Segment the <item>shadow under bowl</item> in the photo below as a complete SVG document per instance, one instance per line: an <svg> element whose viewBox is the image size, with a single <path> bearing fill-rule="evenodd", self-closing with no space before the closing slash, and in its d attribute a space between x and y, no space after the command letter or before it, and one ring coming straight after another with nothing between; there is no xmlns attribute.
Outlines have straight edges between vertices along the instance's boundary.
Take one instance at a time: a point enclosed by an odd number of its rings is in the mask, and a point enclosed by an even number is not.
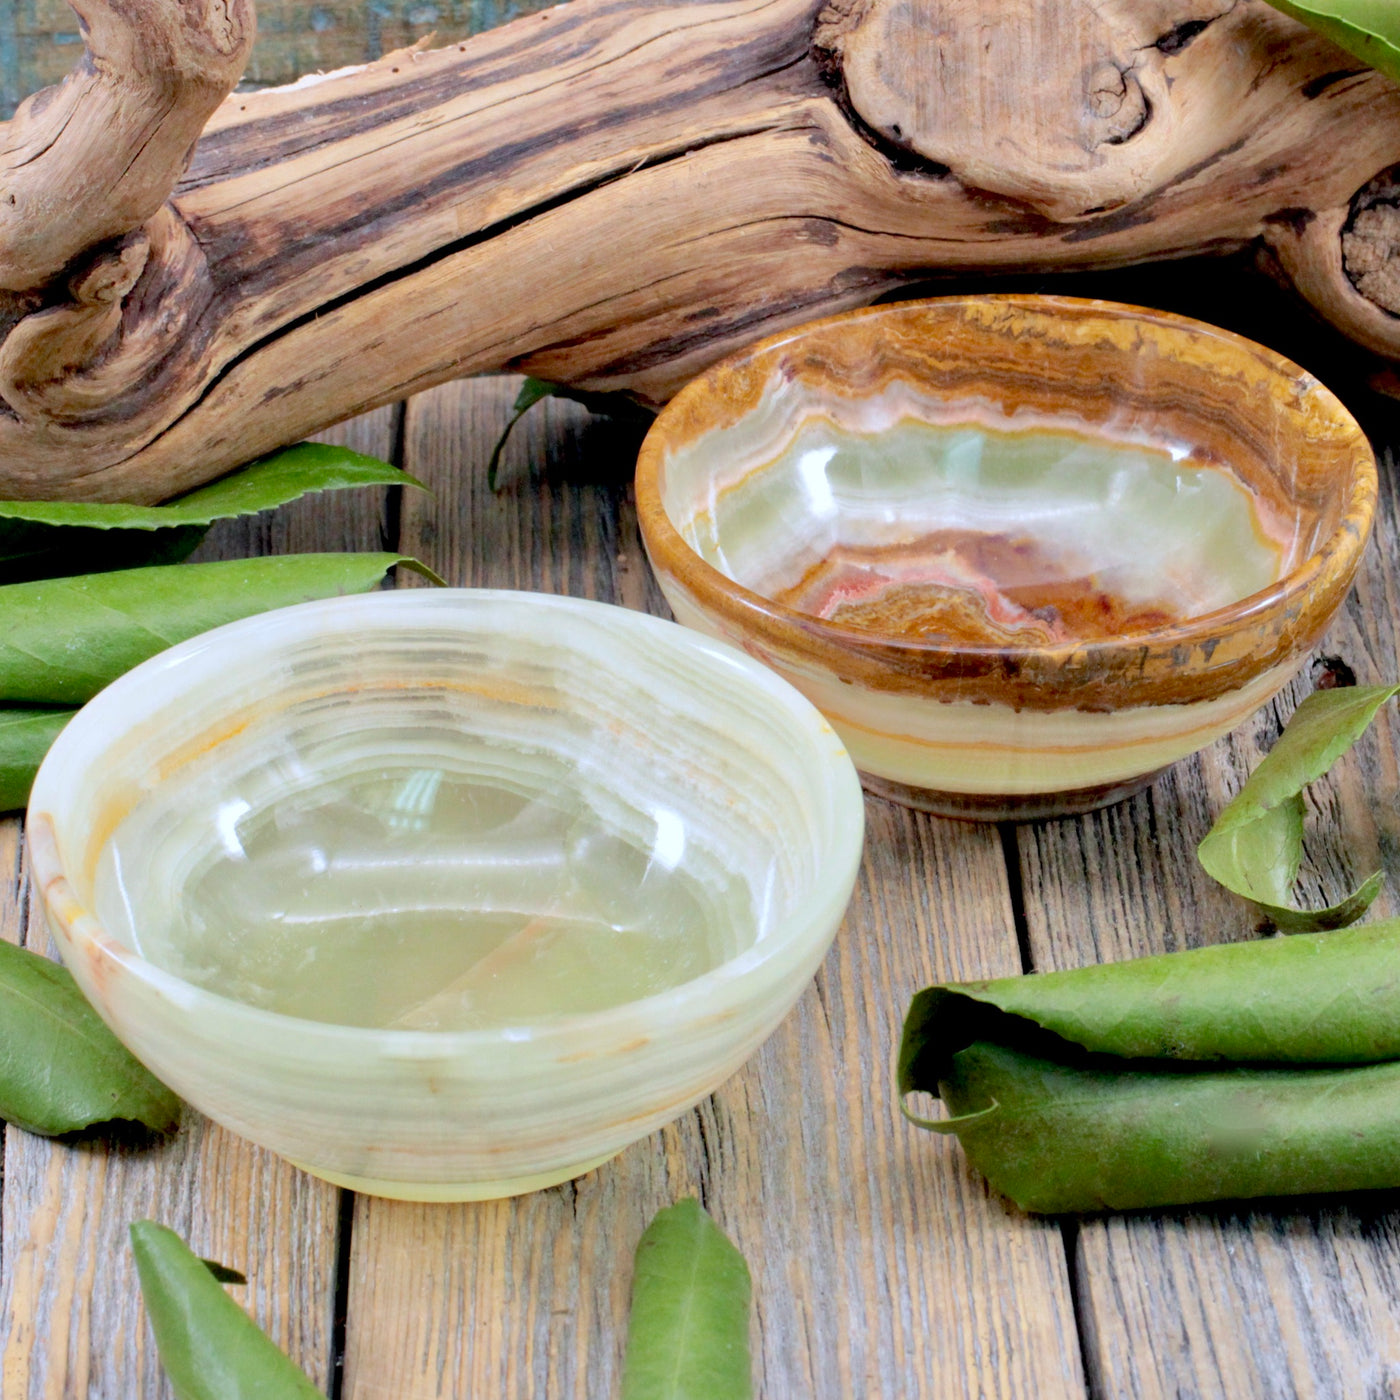
<svg viewBox="0 0 1400 1400"><path fill-rule="evenodd" d="M1081 812L1122 798L1238 725L1293 677L1349 589L1371 529L1377 486L1374 458L1359 425L1319 381L1266 348L1188 318L1100 301L1012 294L907 302L833 317L774 337L719 364L684 388L659 415L638 458L637 510L648 555L677 620L739 646L792 682L832 721L871 790L925 810L978 819L1028 818Z"/></svg>
<svg viewBox="0 0 1400 1400"><path fill-rule="evenodd" d="M415 589L306 605L237 622L174 648L122 677L77 715L53 747L34 784L27 827L36 886L63 959L111 1028L152 1071L207 1116L325 1178L369 1193L422 1200L484 1199L540 1188L579 1175L681 1113L736 1071L798 999L831 943L854 885L863 837L863 801L854 769L831 728L803 698L761 665L668 622L604 605L540 595Z"/></svg>

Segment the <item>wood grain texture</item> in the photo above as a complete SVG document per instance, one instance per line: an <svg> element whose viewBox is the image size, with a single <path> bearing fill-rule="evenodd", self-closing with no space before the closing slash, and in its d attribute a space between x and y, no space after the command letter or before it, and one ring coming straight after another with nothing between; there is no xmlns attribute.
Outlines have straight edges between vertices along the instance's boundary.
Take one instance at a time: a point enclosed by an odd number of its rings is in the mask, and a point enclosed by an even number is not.
<svg viewBox="0 0 1400 1400"><path fill-rule="evenodd" d="M336 551L391 551L397 548L398 487L387 491L351 489L307 496L279 508L254 515L216 522L192 558L196 561L303 552ZM376 410L315 436L315 440L340 445L386 460L394 459L403 408L396 404Z"/></svg>
<svg viewBox="0 0 1400 1400"><path fill-rule="evenodd" d="M580 1181L513 1201L463 1206L421 1206L358 1198L352 1240L345 1387L346 1400L432 1400L449 1395L597 1399L617 1385L634 1247L650 1215L682 1194L697 1193L748 1257L756 1285L755 1349L764 1397L1078 1397L1085 1393L1061 1243L1055 1227L1006 1212L958 1162L955 1151L902 1123L892 1092L892 1057L903 1007L911 992L933 978L1014 972L1020 963L1000 846L995 831L941 822L870 799L867 857L850 913L816 984L749 1065L697 1108ZM566 404L548 402L521 423L504 459L500 495L485 491L484 462L507 417L515 384L481 380L437 389L409 404L405 465L438 493L405 500L401 544L459 583L563 592L662 610L640 554L628 483L634 441Z"/></svg>
<svg viewBox="0 0 1400 1400"><path fill-rule="evenodd" d="M1077 1301L1090 1355L1090 1381L1094 1397L1189 1397L1193 1400L1335 1400L1400 1394L1400 1219L1388 1194L1336 1202L1284 1201L1277 1208L1224 1206L1086 1221L1070 1238L1076 1250ZM1383 501L1375 539L1354 592L1309 667L1294 685L1234 735L1172 771L1152 789L1122 806L1080 819L1021 827L1018 838L1033 966L1045 970L1251 937L1259 921L1250 907L1210 881L1194 859L1195 845L1276 737L1284 720L1333 656L1348 665L1362 684L1394 679L1400 672L1393 618L1399 615L1395 461L1382 462ZM1308 872L1299 890L1303 901L1320 906L1381 867L1394 871L1400 844L1396 759L1400 725L1392 705L1335 773L1309 791ZM1375 909L1377 917L1400 911L1393 878Z"/></svg>
<svg viewBox="0 0 1400 1400"><path fill-rule="evenodd" d="M0 1387L13 1400L165 1400L170 1394L147 1329L126 1230L133 1220L152 1217L180 1232L196 1251L245 1271L250 1284L234 1294L318 1383L325 1385L330 1368L337 1192L186 1110L181 1130L169 1141L133 1132L93 1135L74 1143L58 1143L9 1128L5 1134L3 1241L4 1280L0 1298L5 1330ZM48 935L24 901L9 900L5 909L4 936L44 951ZM19 822L8 818L0 844L2 868L28 879L19 861Z"/></svg>
<svg viewBox="0 0 1400 1400"><path fill-rule="evenodd" d="M574 0L442 49L403 51L308 86L232 95L212 117L167 204L149 211L153 161L123 176L119 142L92 142L92 168L117 167L116 193L81 205L67 223L39 200L0 210L0 306L0 490L16 495L162 499L326 424L457 376L506 369L662 401L700 368L761 334L858 304L931 272L1096 268L1269 244L1277 264L1325 314L1369 345L1400 358L1400 328L1344 271L1340 240L1355 196L1400 160L1400 89L1259 0L1218 7L1205 0L860 0ZM69 152L94 122L68 123L71 138L42 146L60 116L57 98L19 109L0 142L20 147L25 188L66 189ZM67 92L161 111L150 146L187 153L194 97L162 106L159 82L83 86L90 62L68 79ZM124 0L134 54L170 14L155 0Z"/></svg>
<svg viewBox="0 0 1400 1400"><path fill-rule="evenodd" d="M171 1140L126 1130L58 1143L6 1128L0 1244L0 1317L3 1321L0 1390L6 1400L166 1400L171 1395L149 1337L127 1239L129 1222L152 1217L174 1228L200 1253L243 1270L250 1285L231 1292L322 1388L329 1386L332 1362L339 1192L186 1110L181 1129ZM383 490L348 492L215 527L201 549L202 558L228 558L277 549L379 548L386 521ZM49 938L28 895L18 819L0 821L0 935L46 952ZM361 450L385 457L393 451L392 409L344 426L335 435Z"/></svg>

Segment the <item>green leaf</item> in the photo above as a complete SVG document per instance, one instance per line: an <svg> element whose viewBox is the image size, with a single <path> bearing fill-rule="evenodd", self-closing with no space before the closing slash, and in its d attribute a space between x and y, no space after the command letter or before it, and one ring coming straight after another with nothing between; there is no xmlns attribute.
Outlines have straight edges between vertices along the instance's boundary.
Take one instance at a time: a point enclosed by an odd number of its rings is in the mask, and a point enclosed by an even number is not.
<svg viewBox="0 0 1400 1400"><path fill-rule="evenodd" d="M926 1092L942 1098L950 1116L927 1125L957 1133L969 1157L993 1185L1025 1208L1040 1211L1121 1209L1230 1198L1400 1187L1400 919L1343 931L1271 939L990 982L933 986L916 995L907 1014L899 1061L899 1093Z"/></svg>
<svg viewBox="0 0 1400 1400"><path fill-rule="evenodd" d="M1083 1050L1126 1058L1351 1064L1400 1059L1400 980L1393 971L1400 962L1400 920L1388 920L1342 931L1211 946L1182 952L985 982L936 985L915 995L906 1019L899 1070L903 1090L941 1078L955 1049L979 1039L1023 1039L1037 1029Z"/></svg>
<svg viewBox="0 0 1400 1400"><path fill-rule="evenodd" d="M560 386L533 378L527 378L522 385L513 404L511 416L496 443L488 463L487 476L488 489L494 492L497 488L498 472L501 455L514 428L521 418L535 403L558 392Z"/></svg>
<svg viewBox="0 0 1400 1400"><path fill-rule="evenodd" d="M1301 864L1304 816L1302 789L1325 773L1356 742L1384 703L1400 691L1400 685L1333 689L1315 692L1300 704L1277 742L1232 802L1222 812L1197 849L1198 858L1205 871L1231 891L1255 903L1282 931L1293 932L1345 927L1362 916L1380 891L1383 876L1377 871L1346 898L1323 910L1298 910L1290 897Z"/></svg>
<svg viewBox="0 0 1400 1400"><path fill-rule="evenodd" d="M343 447L304 442L256 462L194 491L159 506L61 501L0 501L0 520L103 530L159 530L180 526L207 526L217 520L256 513L285 504L313 492L362 486L404 484L421 487L421 483L390 464ZM0 545L6 539L0 530Z"/></svg>
<svg viewBox="0 0 1400 1400"><path fill-rule="evenodd" d="M174 644L222 624L290 604L373 589L389 568L399 563L436 577L405 556L379 553L327 553L139 569L0 587L0 701L56 705L80 705L130 668Z"/></svg>
<svg viewBox="0 0 1400 1400"><path fill-rule="evenodd" d="M181 1102L123 1047L86 1000L67 970L46 958L0 940L0 1117L27 1131L50 1136L71 1132L112 1120L131 1120L166 1133L177 1126Z"/></svg>
<svg viewBox="0 0 1400 1400"><path fill-rule="evenodd" d="M376 485L422 485L413 478L385 462L342 447L305 442L254 463L211 484L159 506L59 501L0 501L0 584L71 574L76 561L84 574L180 562L196 548L212 522L271 509L313 492Z"/></svg>
<svg viewBox="0 0 1400 1400"><path fill-rule="evenodd" d="M1400 1062L1358 1067L1147 1069L1150 1062L1119 1062L1120 1067L1065 1064L1001 1045L979 1041L957 1054L940 1090L952 1114L965 1115L995 1099L996 1111L968 1122L958 1133L970 1161L1004 1194L1026 1210L1048 1213L1130 1209L1266 1196L1400 1187Z"/></svg>
<svg viewBox="0 0 1400 1400"><path fill-rule="evenodd" d="M612 417L631 422L649 424L655 417L655 413L624 393L588 391L528 377L523 383L513 404L511 417L496 443L488 463L487 477L488 489L496 491L500 459L511 433L522 416L538 402L549 397L562 397L580 404L595 415Z"/></svg>
<svg viewBox="0 0 1400 1400"><path fill-rule="evenodd" d="M1365 63L1400 82L1400 6L1393 0L1269 0L1274 7L1318 31L1333 42Z"/></svg>
<svg viewBox="0 0 1400 1400"><path fill-rule="evenodd" d="M50 747L75 711L71 709L0 709L0 813L25 807L39 765Z"/></svg>
<svg viewBox="0 0 1400 1400"><path fill-rule="evenodd" d="M148 1219L131 1225L131 1239L144 1301L162 1363L178 1400L325 1400L310 1381L227 1294L207 1265L172 1231Z"/></svg>
<svg viewBox="0 0 1400 1400"><path fill-rule="evenodd" d="M752 1370L749 1347L750 1276L742 1255L692 1197L660 1211L642 1236L636 1254L630 1322L621 1391L622 1400L748 1400L752 1393Z"/></svg>

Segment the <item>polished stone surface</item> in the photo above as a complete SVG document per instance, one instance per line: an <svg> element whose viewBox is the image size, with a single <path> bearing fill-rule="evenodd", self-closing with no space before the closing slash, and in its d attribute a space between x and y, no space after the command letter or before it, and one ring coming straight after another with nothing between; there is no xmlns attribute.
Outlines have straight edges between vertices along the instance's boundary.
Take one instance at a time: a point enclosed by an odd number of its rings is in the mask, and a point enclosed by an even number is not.
<svg viewBox="0 0 1400 1400"><path fill-rule="evenodd" d="M1346 594L1370 530L1376 487L1374 459L1355 422L1325 386L1269 350L1195 320L1103 302L1012 295L901 303L837 317L774 338L702 374L664 409L640 454L637 509L650 556L677 619L742 646L791 680L829 717L876 789L951 815L1043 815L1111 800L1239 724L1293 674Z"/></svg>
<svg viewBox="0 0 1400 1400"><path fill-rule="evenodd" d="M165 652L109 688L65 729L36 781L29 822L35 867L54 938L84 989L129 1046L182 1096L218 1121L326 1177L379 1193L437 1200L504 1195L574 1176L680 1113L739 1067L798 997L831 942L855 880L864 819L859 784L839 740L807 701L761 666L669 623L582 600L497 592L412 590L318 603L246 620Z"/></svg>

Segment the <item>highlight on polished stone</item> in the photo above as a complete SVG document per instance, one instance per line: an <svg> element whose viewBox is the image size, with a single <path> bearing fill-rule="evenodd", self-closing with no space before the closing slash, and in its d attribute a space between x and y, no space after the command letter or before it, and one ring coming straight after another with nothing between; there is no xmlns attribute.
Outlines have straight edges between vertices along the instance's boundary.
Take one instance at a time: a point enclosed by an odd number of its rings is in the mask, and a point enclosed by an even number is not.
<svg viewBox="0 0 1400 1400"><path fill-rule="evenodd" d="M1029 816L1084 809L1121 797L1241 721L1290 677L1346 593L1371 526L1375 466L1361 431L1325 387L1262 346L1180 317L1098 302L1013 296L906 303L838 317L775 338L720 365L686 388L660 415L638 462L638 510L649 554L677 618L741 645L795 682L836 724L871 788L909 803L958 815Z"/></svg>
<svg viewBox="0 0 1400 1400"><path fill-rule="evenodd" d="M208 990L278 1013L342 1025L434 1030L522 1026L625 1004L682 985L738 955L770 929L775 892L792 872L761 847L739 848L709 810L689 808L648 785L606 797L586 775L590 754L514 747L487 732L477 704L470 714L423 723L406 707L398 735L385 726L342 734L340 706L301 712L270 747L255 736L223 744L206 762L188 765L130 811L101 849L94 887L95 912L104 929L155 965Z"/></svg>
<svg viewBox="0 0 1400 1400"><path fill-rule="evenodd" d="M420 1199L478 1199L540 1188L583 1173L710 1093L764 1041L803 990L831 943L856 879L864 805L855 770L832 728L798 692L755 662L667 621L580 600L514 593L412 589L305 605L235 623L174 648L124 676L72 720L34 782L27 832L50 930L79 984L135 1055L205 1114L332 1181L372 1193Z"/></svg>
<svg viewBox="0 0 1400 1400"><path fill-rule="evenodd" d="M896 392L879 403L886 430L863 403L860 432L841 423L839 403L815 422L798 410L788 418L786 438L759 450L760 466L703 476L708 502L687 521L682 533L697 553L735 582L795 610L844 625L929 642L1022 645L1110 639L1127 632L1169 626L1238 601L1280 579L1296 550L1292 521L1263 521L1251 495L1229 472L1192 460L1187 449L1113 444L1052 427L935 425L939 405ZM683 473L688 453L676 453L671 469Z"/></svg>

